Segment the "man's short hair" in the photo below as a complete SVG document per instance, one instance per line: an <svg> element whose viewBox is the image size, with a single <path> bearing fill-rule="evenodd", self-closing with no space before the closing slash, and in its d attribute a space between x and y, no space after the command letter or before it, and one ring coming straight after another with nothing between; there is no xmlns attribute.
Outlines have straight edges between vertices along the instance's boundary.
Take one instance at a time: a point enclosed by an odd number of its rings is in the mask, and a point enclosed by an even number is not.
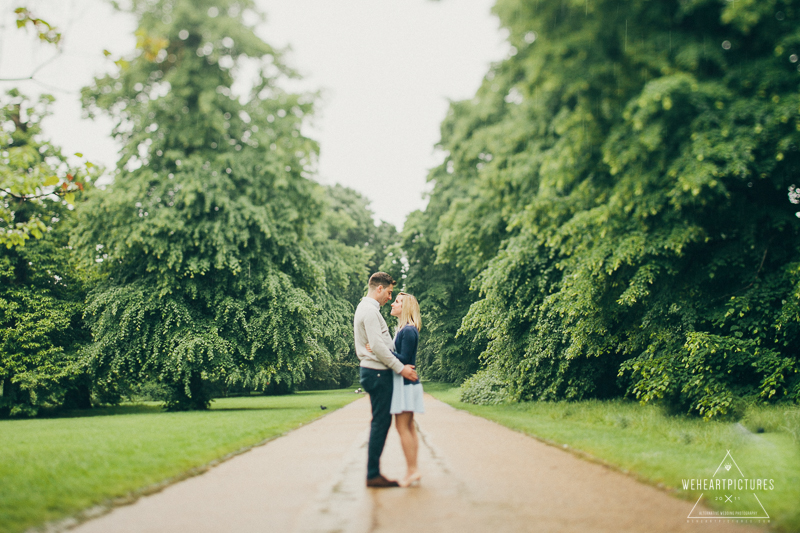
<svg viewBox="0 0 800 533"><path fill-rule="evenodd" d="M386 288L394 286L396 283L394 279L388 273L382 272L375 272L369 279L369 289L373 290L378 288L378 286L382 286Z"/></svg>

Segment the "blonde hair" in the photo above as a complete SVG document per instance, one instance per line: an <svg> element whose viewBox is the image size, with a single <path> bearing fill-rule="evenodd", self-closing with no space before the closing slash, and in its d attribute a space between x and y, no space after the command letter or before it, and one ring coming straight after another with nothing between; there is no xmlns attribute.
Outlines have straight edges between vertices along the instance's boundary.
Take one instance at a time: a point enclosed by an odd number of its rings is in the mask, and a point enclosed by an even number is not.
<svg viewBox="0 0 800 533"><path fill-rule="evenodd" d="M418 331L421 331L422 325L420 309L417 299L412 295L401 291L398 296L403 296L401 311L397 326L397 332L410 323L414 325Z"/></svg>

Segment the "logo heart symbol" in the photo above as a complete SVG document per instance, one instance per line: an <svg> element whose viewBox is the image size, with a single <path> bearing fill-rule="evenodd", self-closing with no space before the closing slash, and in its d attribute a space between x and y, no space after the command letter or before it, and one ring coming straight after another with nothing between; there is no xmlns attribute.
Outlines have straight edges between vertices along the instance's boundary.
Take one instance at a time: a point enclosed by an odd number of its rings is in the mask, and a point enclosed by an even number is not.
<svg viewBox="0 0 800 533"><path fill-rule="evenodd" d="M731 465L730 464L726 464L725 467L725 468L728 472L731 468Z"/></svg>

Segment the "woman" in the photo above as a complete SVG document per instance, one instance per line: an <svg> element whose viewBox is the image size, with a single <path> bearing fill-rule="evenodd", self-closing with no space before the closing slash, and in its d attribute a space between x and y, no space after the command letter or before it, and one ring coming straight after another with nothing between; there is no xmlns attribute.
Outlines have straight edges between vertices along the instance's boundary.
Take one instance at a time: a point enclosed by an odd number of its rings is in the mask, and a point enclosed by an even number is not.
<svg viewBox="0 0 800 533"><path fill-rule="evenodd" d="M424 413L422 384L418 381L410 381L395 373L393 377L393 392L390 412L395 415L395 424L399 434L407 465L407 476L398 483L405 487L419 481L421 477L417 465L418 439L414 422L414 413ZM396 355L403 364L415 365L421 320L419 304L414 296L401 291L391 306L391 315L398 318L396 334L394 339Z"/></svg>

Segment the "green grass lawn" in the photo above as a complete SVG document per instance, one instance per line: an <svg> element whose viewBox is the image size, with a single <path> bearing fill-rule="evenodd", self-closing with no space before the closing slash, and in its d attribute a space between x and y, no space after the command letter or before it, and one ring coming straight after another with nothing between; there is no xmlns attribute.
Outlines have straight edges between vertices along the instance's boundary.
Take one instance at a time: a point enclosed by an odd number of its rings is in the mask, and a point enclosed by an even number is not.
<svg viewBox="0 0 800 533"><path fill-rule="evenodd" d="M448 384L424 383L425 391L450 405L560 446L567 445L652 484L660 484L673 489L679 497L696 501L701 492L683 491L681 479L690 478L711 478L728 449L746 478L773 478L775 487L773 491L758 492L758 497L772 519L770 525L779 531L800 531L800 443L796 436L796 407L786 415L789 408L772 406L750 409L741 423L705 421L696 418L666 415L659 408L628 401L539 402L478 406L461 402L459 389ZM709 505L719 510L748 510L749 501L719 504L712 501Z"/></svg>
<svg viewBox="0 0 800 533"><path fill-rule="evenodd" d="M74 412L64 417L0 421L0 533L19 532L44 522L63 518L113 498L123 497L145 487L173 478L231 453L284 433L360 398L349 389L332 391L303 392L285 396L259 396L219 399L214 401L209 412L166 413L156 404L141 404ZM327 411L320 410L320 404L328 407Z"/></svg>

